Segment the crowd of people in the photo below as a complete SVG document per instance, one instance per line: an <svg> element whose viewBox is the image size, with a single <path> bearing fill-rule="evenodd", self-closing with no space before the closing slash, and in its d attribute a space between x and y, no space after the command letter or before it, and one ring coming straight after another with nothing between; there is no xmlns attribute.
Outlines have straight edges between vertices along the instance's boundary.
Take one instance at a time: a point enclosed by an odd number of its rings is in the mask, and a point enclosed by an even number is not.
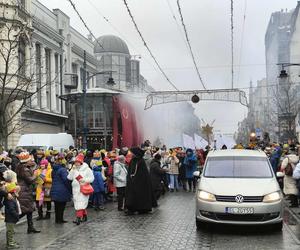
<svg viewBox="0 0 300 250"><path fill-rule="evenodd" d="M88 220L86 208L90 207L98 211L104 210L106 203L112 201L117 194L117 209L128 215L149 213L158 206L158 199L167 192L177 192L181 190L189 192L195 191L196 182L192 174L199 166L203 166L208 150L193 151L191 148L185 151L181 148L167 149L165 146L161 148L153 147L149 145L129 149L125 147L109 152L102 150L78 150L72 147L62 153L55 150L33 150L29 152L23 149L8 152L2 151L0 157L0 205L1 209L0 218L6 220L7 246L10 249L20 248L14 239L14 227L21 217L26 217L28 226L27 233L41 233L34 226L33 213L36 209L38 215L37 220L47 220L51 218L52 205L54 204L55 223L62 224L67 222L64 218L64 213L67 203L72 201L76 215L74 222L77 226Z"/></svg>
<svg viewBox="0 0 300 250"><path fill-rule="evenodd" d="M14 240L14 226L22 217L26 216L28 226L27 233L41 233L34 227L33 218L33 212L37 210L37 220L49 220L51 216L52 205L54 204L55 223L62 224L67 222L64 218L64 213L67 203L72 201L76 215L74 222L77 226L88 220L87 207L100 211L105 210L105 204L112 201L117 195L117 210L128 215L149 213L158 206L158 199L167 192L173 193L181 191L196 192L196 180L193 175L195 171L203 168L207 155L211 149L208 145L205 149L198 150L177 148L167 149L165 145L161 148L151 146L149 142L141 146L129 149L125 147L108 152L104 150L78 150L72 147L62 153L55 150L34 150L30 152L23 149L0 153L0 206L5 214L0 213L0 219L5 219L7 238L7 248L12 249L20 247ZM274 173L280 172L278 179L284 193L290 201L290 207L299 207L300 179L300 165L299 161L300 147L291 143L282 145L274 143L262 148L269 157ZM234 148L243 149L242 145L237 144ZM222 150L228 149L224 144Z"/></svg>

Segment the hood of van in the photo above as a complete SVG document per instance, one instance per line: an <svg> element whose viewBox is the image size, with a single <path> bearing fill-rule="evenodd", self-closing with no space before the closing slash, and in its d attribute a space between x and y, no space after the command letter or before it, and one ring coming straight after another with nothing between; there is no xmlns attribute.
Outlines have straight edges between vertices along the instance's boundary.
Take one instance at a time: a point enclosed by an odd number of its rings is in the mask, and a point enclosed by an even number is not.
<svg viewBox="0 0 300 250"><path fill-rule="evenodd" d="M201 190L211 193L215 195L234 196L239 194L245 196L262 196L279 190L278 184L275 178L261 179L253 179L231 178L207 178L203 177L200 181L199 188Z"/></svg>

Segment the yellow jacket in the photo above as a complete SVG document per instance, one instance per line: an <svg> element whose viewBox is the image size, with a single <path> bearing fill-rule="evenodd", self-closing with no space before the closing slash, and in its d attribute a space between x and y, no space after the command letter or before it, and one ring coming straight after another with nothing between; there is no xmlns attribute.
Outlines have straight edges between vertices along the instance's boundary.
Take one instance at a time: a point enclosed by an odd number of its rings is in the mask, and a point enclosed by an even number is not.
<svg viewBox="0 0 300 250"><path fill-rule="evenodd" d="M52 184L52 168L50 163L49 163L47 168L45 178L43 179L42 180L39 176L42 172L43 170L40 168L35 171L35 175L39 177L37 177L36 184L36 200L39 201L41 192L42 192L43 188L45 189L44 200L45 201L51 201L50 194L50 192Z"/></svg>

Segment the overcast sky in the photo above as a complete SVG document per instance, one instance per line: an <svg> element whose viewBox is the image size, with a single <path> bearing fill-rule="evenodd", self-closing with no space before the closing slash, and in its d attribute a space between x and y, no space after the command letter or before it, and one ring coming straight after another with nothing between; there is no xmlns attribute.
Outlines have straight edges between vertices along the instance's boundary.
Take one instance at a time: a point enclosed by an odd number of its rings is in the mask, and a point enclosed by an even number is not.
<svg viewBox="0 0 300 250"><path fill-rule="evenodd" d="M231 82L230 65L231 61L230 40L230 0L181 0L182 10L193 50L203 79L208 89L219 88L230 88ZM152 51L169 77L180 90L187 89L199 89L201 86L193 66L192 61L185 42L175 0L127 0L139 27ZM235 87L248 87L251 79L255 82L265 77L265 61L264 36L271 13L277 11L296 8L297 0L234 0L234 35ZM73 0L79 11L93 32L97 36L112 34L119 36L126 41L132 55L141 55L141 72L147 79L149 84L158 90L172 90L170 86L154 66L154 62L149 56L131 22L122 0ZM237 123L245 117L247 109L239 104L208 102L202 102L196 106L196 114L207 122L211 122L215 119L215 129L226 133L233 132L237 129ZM40 0L45 5L51 9L58 8L70 16L72 26L85 35L89 34L82 24L67 0ZM245 6L247 6L245 23L243 22ZM100 13L107 18L113 26L104 20ZM176 17L179 27L176 23L172 15L172 10ZM169 8L168 1L172 7Z"/></svg>

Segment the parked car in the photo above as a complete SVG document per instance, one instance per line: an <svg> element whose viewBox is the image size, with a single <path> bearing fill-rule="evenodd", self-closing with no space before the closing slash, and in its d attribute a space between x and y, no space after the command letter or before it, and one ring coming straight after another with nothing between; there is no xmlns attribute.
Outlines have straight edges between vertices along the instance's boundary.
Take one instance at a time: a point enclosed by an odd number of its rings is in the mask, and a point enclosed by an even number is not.
<svg viewBox="0 0 300 250"><path fill-rule="evenodd" d="M272 224L275 230L282 230L283 212L283 195L278 184L274 173L267 157L264 152L251 150L217 150L209 153L204 168L203 173L195 172L194 176L199 178L198 187L196 194L196 222L197 228L201 228L204 224L211 223L245 225L261 225Z"/></svg>
<svg viewBox="0 0 300 250"><path fill-rule="evenodd" d="M65 149L69 149L69 146L74 146L74 141L71 135L66 133L60 133L56 134L25 134L21 136L17 145L17 147L21 147L28 150L37 149L42 149L46 150L50 148L52 148L61 152Z"/></svg>

